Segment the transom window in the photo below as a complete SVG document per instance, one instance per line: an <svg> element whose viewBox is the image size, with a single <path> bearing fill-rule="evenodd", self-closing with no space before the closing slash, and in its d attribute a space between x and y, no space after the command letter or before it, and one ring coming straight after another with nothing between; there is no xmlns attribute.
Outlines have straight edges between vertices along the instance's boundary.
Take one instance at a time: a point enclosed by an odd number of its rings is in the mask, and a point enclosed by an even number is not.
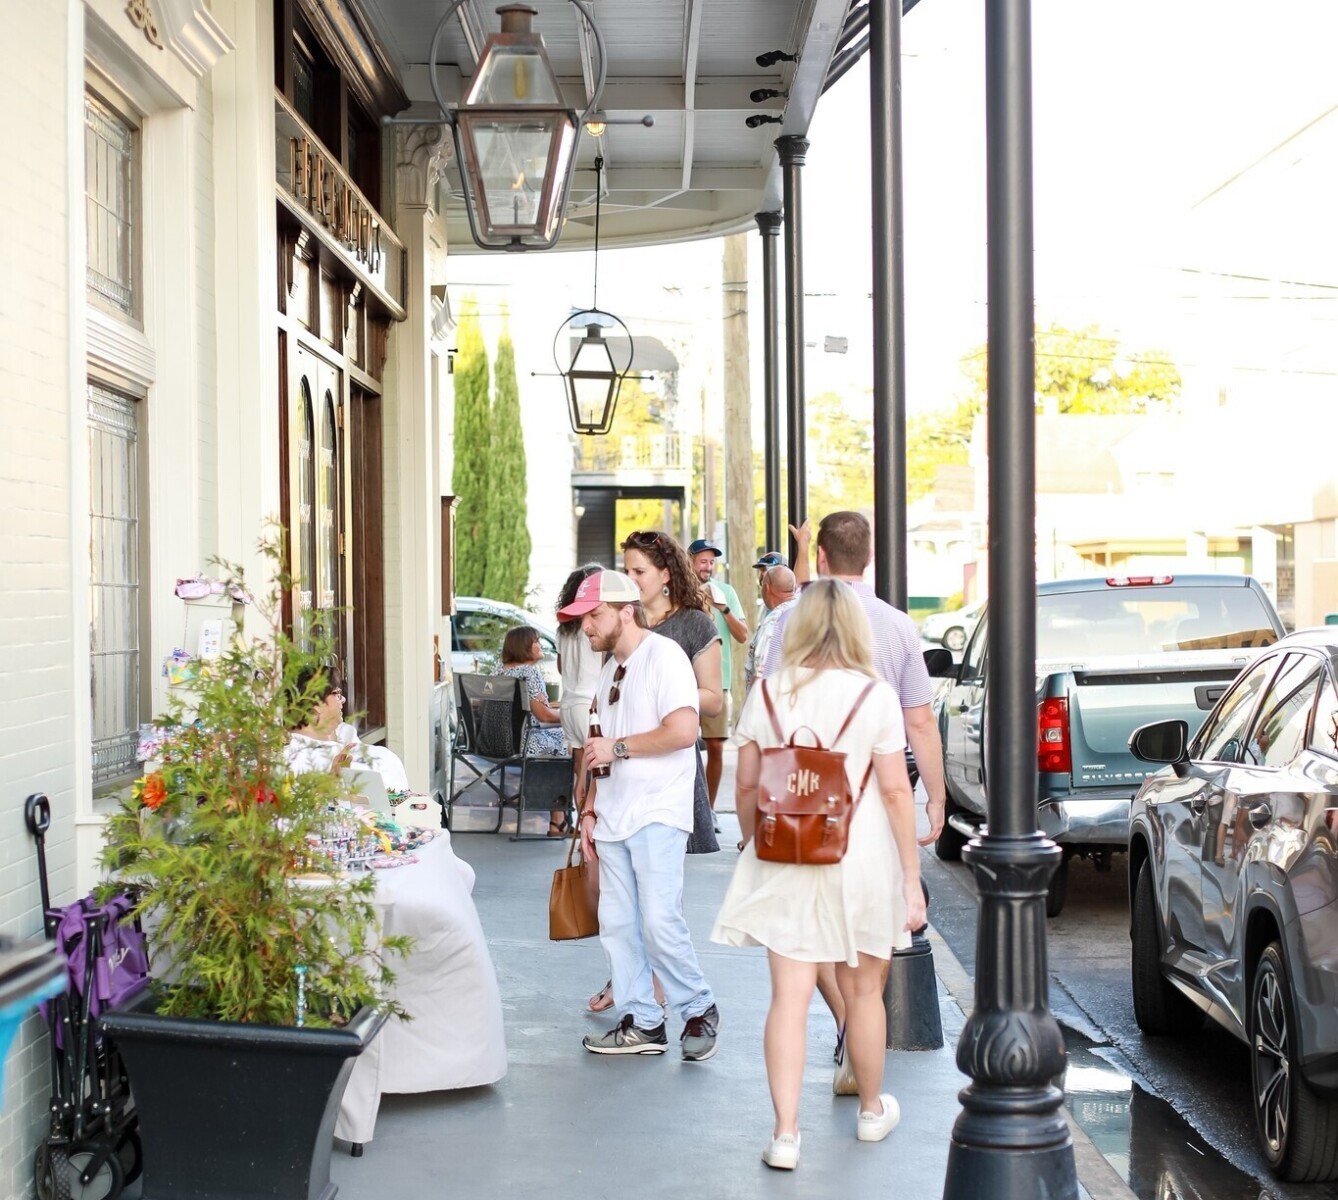
<svg viewBox="0 0 1338 1200"><path fill-rule="evenodd" d="M94 93L85 92L85 158L87 246L87 285L89 294L128 316L135 316L138 285L135 262L138 135L135 127Z"/></svg>

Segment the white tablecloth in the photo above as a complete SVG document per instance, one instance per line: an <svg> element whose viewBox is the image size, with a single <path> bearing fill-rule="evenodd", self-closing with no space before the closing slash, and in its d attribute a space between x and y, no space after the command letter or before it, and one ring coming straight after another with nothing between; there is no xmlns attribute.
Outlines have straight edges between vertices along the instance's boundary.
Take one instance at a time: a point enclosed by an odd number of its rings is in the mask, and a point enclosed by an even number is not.
<svg viewBox="0 0 1338 1200"><path fill-rule="evenodd" d="M412 1093L488 1085L506 1074L506 1052L500 996L494 969L471 894L475 876L471 867L454 856L447 831L441 831L433 842L418 851L419 863L377 873L376 901L386 935L408 934L416 943L409 957L390 961L397 978L393 994L413 1018L409 1021L392 1018L357 1061L345 1092L334 1135L360 1144L372 1140L382 1093Z"/></svg>

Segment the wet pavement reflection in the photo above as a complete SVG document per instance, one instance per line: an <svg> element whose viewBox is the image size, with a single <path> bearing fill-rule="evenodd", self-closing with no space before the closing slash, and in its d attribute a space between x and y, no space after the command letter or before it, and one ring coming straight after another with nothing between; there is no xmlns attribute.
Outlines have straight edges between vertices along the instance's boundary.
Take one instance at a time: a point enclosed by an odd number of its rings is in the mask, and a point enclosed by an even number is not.
<svg viewBox="0 0 1338 1200"><path fill-rule="evenodd" d="M1065 1028L1069 1062L1064 1083L1068 1106L1075 1120L1140 1200L1275 1200L1273 1190L1229 1164L1200 1138L1194 1129L1164 1101L1150 1093L1106 1056L1110 1051Z"/></svg>

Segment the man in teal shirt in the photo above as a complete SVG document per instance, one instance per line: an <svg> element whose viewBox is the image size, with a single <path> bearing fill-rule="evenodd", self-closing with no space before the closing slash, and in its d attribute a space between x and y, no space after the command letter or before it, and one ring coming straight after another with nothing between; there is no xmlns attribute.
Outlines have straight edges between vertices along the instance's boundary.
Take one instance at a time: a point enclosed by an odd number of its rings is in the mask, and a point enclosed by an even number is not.
<svg viewBox="0 0 1338 1200"><path fill-rule="evenodd" d="M706 775L710 805L713 811L723 769L723 747L729 732L730 708L730 687L732 676L732 642L746 643L749 635L741 603L734 588L729 583L712 578L722 551L711 541L700 537L691 543L688 552L699 579L708 592L714 619L722 641L722 686L724 702L717 718L702 718L701 729L707 752Z"/></svg>

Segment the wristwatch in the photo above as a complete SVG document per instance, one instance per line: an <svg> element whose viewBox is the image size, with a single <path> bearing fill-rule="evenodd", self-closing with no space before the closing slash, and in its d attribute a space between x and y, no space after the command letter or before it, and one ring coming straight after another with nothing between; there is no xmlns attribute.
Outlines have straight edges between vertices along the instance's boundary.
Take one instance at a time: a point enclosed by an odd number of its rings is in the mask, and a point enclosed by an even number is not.
<svg viewBox="0 0 1338 1200"><path fill-rule="evenodd" d="M615 758L622 759L626 759L630 757L629 749L625 740L618 740L613 743L612 751Z"/></svg>

